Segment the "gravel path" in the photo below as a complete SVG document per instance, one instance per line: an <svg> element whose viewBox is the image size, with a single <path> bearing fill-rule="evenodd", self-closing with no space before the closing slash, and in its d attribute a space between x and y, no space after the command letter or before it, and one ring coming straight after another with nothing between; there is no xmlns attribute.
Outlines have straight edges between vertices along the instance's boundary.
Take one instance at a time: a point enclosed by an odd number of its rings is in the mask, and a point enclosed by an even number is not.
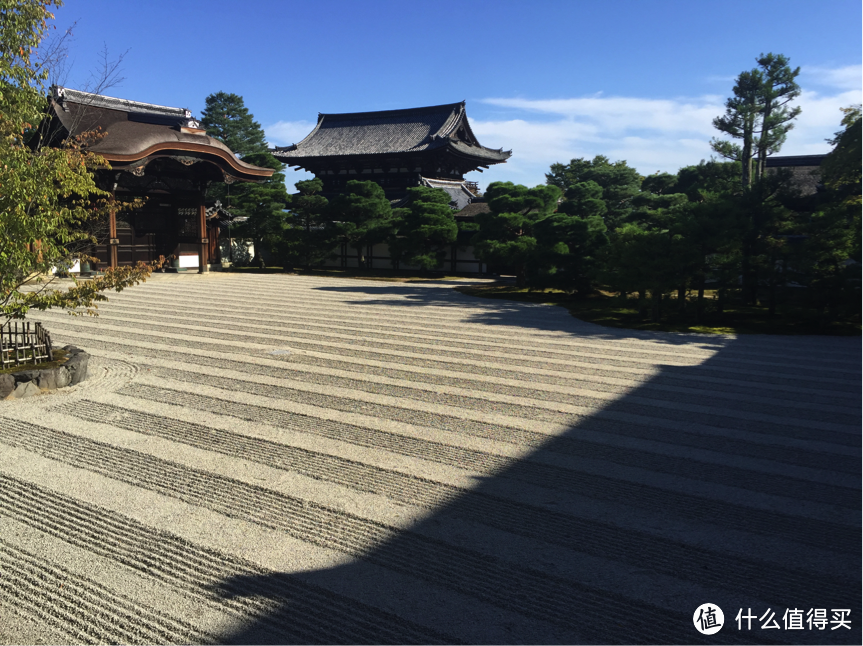
<svg viewBox="0 0 863 646"><path fill-rule="evenodd" d="M861 343L859 338L673 335L608 329L574 320L561 308L476 299L456 293L446 284L403 284L274 275L214 275L157 275L145 285L111 296L95 319L50 312L38 314L58 344L75 343L92 354L89 381L52 395L0 403L0 642L5 643L442 643L861 643ZM783 613L796 608L850 609L851 630L784 630ZM701 603L717 604L725 612L725 628L709 638L699 635L691 615ZM738 630L735 618L740 608L761 616L770 608L782 629Z"/></svg>

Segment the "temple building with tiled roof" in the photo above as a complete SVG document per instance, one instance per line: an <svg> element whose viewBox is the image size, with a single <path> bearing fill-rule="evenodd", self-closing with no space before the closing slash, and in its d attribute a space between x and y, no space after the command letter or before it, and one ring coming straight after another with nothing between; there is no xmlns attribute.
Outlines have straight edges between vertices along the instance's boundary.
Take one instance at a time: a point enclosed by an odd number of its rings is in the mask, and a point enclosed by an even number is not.
<svg viewBox="0 0 863 646"><path fill-rule="evenodd" d="M57 145L67 138L92 132L99 133L86 148L108 161L112 168L96 170L96 185L120 198L147 198L144 207L135 213L112 214L103 241L92 250L103 265L115 267L141 261L150 262L161 257L175 256L178 267L197 267L199 271L207 271L209 263L218 255L216 212L208 213L205 198L207 187L214 182L232 183L238 181L260 182L270 177L275 171L242 162L225 144L207 135L187 109L164 106L111 97L54 86L49 97L49 116L38 129L42 145Z"/></svg>
<svg viewBox="0 0 863 646"><path fill-rule="evenodd" d="M476 184L463 180L466 173L504 162L511 156L511 152L482 146L471 129L463 102L451 104L410 109L340 114L320 114L316 126L299 144L271 149L274 156L287 165L310 172L323 181L325 196L342 192L348 180L373 180L381 185L391 200L398 200L404 197L408 188L421 185L443 188L452 196L456 206L462 209L469 201Z"/></svg>
<svg viewBox="0 0 863 646"><path fill-rule="evenodd" d="M793 184L803 195L811 195L823 189L821 182L821 172L820 167L827 154L811 154L810 155L788 156L771 156L766 159L766 173L774 172L779 169L784 169L791 174Z"/></svg>

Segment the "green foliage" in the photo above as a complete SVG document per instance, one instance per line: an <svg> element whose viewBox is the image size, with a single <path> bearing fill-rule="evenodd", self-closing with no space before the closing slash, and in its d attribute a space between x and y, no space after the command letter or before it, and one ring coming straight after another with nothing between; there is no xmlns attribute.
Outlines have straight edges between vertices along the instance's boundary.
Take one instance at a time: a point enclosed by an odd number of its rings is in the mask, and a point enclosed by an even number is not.
<svg viewBox="0 0 863 646"><path fill-rule="evenodd" d="M451 245L456 241L458 229L453 212L449 205L451 198L447 192L442 189L423 187L408 188L408 206L395 210L395 234L388 239L392 259L411 265L418 266L423 270L434 269L440 265Z"/></svg>
<svg viewBox="0 0 863 646"><path fill-rule="evenodd" d="M740 144L714 138L710 147L724 158L741 162L741 182L745 191L752 187L753 179L761 179L765 173L766 157L779 151L793 125L793 120L802 112L799 107L792 108L787 104L802 93L796 80L801 68L791 69L787 57L770 53L756 58L758 67L740 74L733 89L734 96L726 100L726 114L713 120L714 127L732 138L742 140ZM758 162L754 175L752 169L753 159Z"/></svg>
<svg viewBox="0 0 863 646"><path fill-rule="evenodd" d="M758 178L763 178L767 156L778 152L785 141L788 133L793 127L793 120L802 112L800 107L792 108L787 104L801 94L801 90L795 79L800 74L800 67L792 70L787 57L768 53L759 57L757 61L762 77L761 97L760 134L758 144Z"/></svg>
<svg viewBox="0 0 863 646"><path fill-rule="evenodd" d="M61 3L48 0L27 2L0 0L0 165L0 319L23 318L30 309L65 308L71 310L82 308L95 315L96 303L107 299L102 292L109 289L119 291L146 278L153 268L143 265L107 271L104 277L63 290L55 289L48 277L55 266L72 266L76 259L86 259L74 249L86 242L96 242L86 231L86 226L95 220L107 217L109 210L122 210L130 206L114 202L110 195L96 187L92 171L109 167L103 159L86 151L86 146L99 136L93 133L83 135L55 148L32 148L26 143L37 124L45 118L44 83L50 71L36 53L53 16L48 9Z"/></svg>
<svg viewBox="0 0 863 646"><path fill-rule="evenodd" d="M237 227L235 235L252 239L255 244L257 264L262 264L261 251L266 250L275 255L284 254L283 234L287 226L287 214L285 210L292 199L286 189L282 164L269 153L263 130L246 107L242 97L233 93L217 92L206 97L201 123L209 135L224 143L245 162L258 166L276 170L271 177L259 183L241 182L230 187L226 184L218 183L212 185L208 191L208 198L220 200L234 216L247 217L247 221Z"/></svg>
<svg viewBox="0 0 863 646"><path fill-rule="evenodd" d="M225 143L234 153L242 158L252 154L266 153L268 149L263 129L254 119L247 109L241 96L221 91L210 95L205 100L206 106L202 113L201 124L207 130L207 134Z"/></svg>
<svg viewBox="0 0 863 646"><path fill-rule="evenodd" d="M712 160L706 162L702 160L698 165L687 166L680 169L677 174L677 180L673 192L686 194L690 201L700 201L701 191L715 194L739 190L741 182L741 162L723 162Z"/></svg>
<svg viewBox="0 0 863 646"><path fill-rule="evenodd" d="M298 192L292 199L290 225L285 229L279 251L283 266L288 267L299 263L305 270L321 263L331 254L336 242L337 233L328 218L328 200L319 194L323 189L323 182L318 178L296 182L295 186Z"/></svg>
<svg viewBox="0 0 863 646"><path fill-rule="evenodd" d="M833 203L845 210L847 226L855 232L850 257L859 265L861 261L861 201L861 105L842 109L846 116L841 120L846 129L839 132L832 142L835 148L825 161L822 170L824 181L833 194ZM858 276L856 284L860 284Z"/></svg>
<svg viewBox="0 0 863 646"><path fill-rule="evenodd" d="M275 169L274 175L259 183L243 182L238 184L231 195L229 209L234 216L243 216L249 219L237 227L237 236L250 238L255 241L256 255L260 264L260 253L263 248L275 254L277 246L281 243L284 231L287 226L288 215L285 210L291 201L291 197L285 189L285 177L282 164L269 153L265 152L247 155L243 160L257 166Z"/></svg>
<svg viewBox="0 0 863 646"><path fill-rule="evenodd" d="M647 192L657 195L670 194L680 192L677 190L678 176L667 173L658 173L644 178L641 185L641 190Z"/></svg>
<svg viewBox="0 0 863 646"><path fill-rule="evenodd" d="M557 207L559 212L586 218L597 216L601 217L605 215L608 209L603 198L603 190L601 186L592 180L574 184L567 188L564 194L566 200Z"/></svg>
<svg viewBox="0 0 863 646"><path fill-rule="evenodd" d="M534 228L537 245L536 261L532 267L531 283L538 287L553 287L569 293L576 291L582 294L589 294L598 269L598 255L608 243L607 228L600 214L582 216L556 212L538 221Z"/></svg>
<svg viewBox="0 0 863 646"><path fill-rule="evenodd" d="M845 195L850 204L861 205L861 105L842 109L845 115L842 120L843 130L836 133L835 137L829 142L834 145L834 150L823 160L821 168L822 178L826 186Z"/></svg>
<svg viewBox="0 0 863 646"><path fill-rule="evenodd" d="M673 203L642 211L644 215L641 221L628 223L614 232L605 258L604 279L607 284L618 291L625 293L632 291L638 292L642 298L650 290L653 302L653 320L658 321L660 317L662 299L669 291L683 289L689 283L704 257L693 228L690 223L693 207L682 194L673 194L669 196L651 196L654 200L676 198Z"/></svg>
<svg viewBox="0 0 863 646"><path fill-rule="evenodd" d="M633 197L632 204L632 210L626 222L635 222L646 223L651 221L654 217L657 211L661 209L667 209L687 203L689 200L686 194L680 193L660 194L656 194L648 192L641 192Z"/></svg>
<svg viewBox="0 0 863 646"><path fill-rule="evenodd" d="M617 290L622 304L634 293L638 295L638 321L642 321L652 300L652 325L660 326L665 302L675 304L674 318L685 327L692 314L688 305L695 292L695 322L716 324L745 310L747 317L766 315L766 321L782 312L815 317L803 326L806 330L859 327L861 231L861 108L845 108L844 127L831 142L835 147L822 166L823 191L804 195L790 172L764 172L767 156L779 150L800 111L788 104L801 93L796 81L800 69L791 69L785 56L769 54L758 57L757 68L739 75L724 115L714 120L715 127L739 142L712 140L713 148L731 162L709 161L682 168L676 175L661 172L643 179L623 162L612 163L604 156L552 165L546 181L564 191L565 199L553 214L515 208L528 189L505 184L488 191L492 213L476 217L481 231L473 238L479 256L489 262L504 264L520 272L519 286L578 294L581 303L597 297L594 287Z"/></svg>
<svg viewBox="0 0 863 646"><path fill-rule="evenodd" d="M351 180L346 183L345 191L330 202L330 217L340 239L357 250L358 266L363 267L363 248L385 241L391 233L394 225L392 209L382 187L374 181L365 181Z"/></svg>
<svg viewBox="0 0 863 646"><path fill-rule="evenodd" d="M726 101L726 115L715 118L713 123L716 128L733 138L740 139L741 144L715 139L710 142L714 150L724 157L741 163L741 185L744 192L754 191L752 196L742 195L739 200L740 207L746 214L741 246L743 293L747 302L754 304L756 300L759 268L766 268L772 282L775 271L772 265L777 250L784 246L773 229L780 228L775 192L775 178L769 178L764 174L767 156L779 151L793 125L793 121L800 113L800 107L791 108L788 104L802 92L795 79L800 73L800 68L791 70L787 57L770 53L756 58L758 67L739 75L734 90L734 96ZM753 172L753 160L757 163Z"/></svg>
<svg viewBox="0 0 863 646"><path fill-rule="evenodd" d="M859 316L860 297L861 227L861 205L860 112L859 107L844 108L843 129L833 138L834 149L825 159L821 167L822 177L826 190L808 198L790 202L797 212L788 230L797 235L796 241L786 253L789 278L805 285L808 303L816 312L819 325L824 326L831 319Z"/></svg>
<svg viewBox="0 0 863 646"><path fill-rule="evenodd" d="M472 240L475 255L486 263L511 267L515 271L519 286L526 284L529 265L535 259L538 245L534 233L534 226L540 220L549 216L556 207L561 191L555 186L549 185L530 188L508 182L493 182L487 189L485 195L491 212L477 214L476 220L480 228Z"/></svg>
<svg viewBox="0 0 863 646"><path fill-rule="evenodd" d="M852 316L860 313L860 247L861 231L859 206L850 217L847 205L839 203L812 214L807 220L804 230L806 234L801 250L792 257L799 273L807 283L810 291L810 303L818 312L821 319ZM853 258L857 263L848 263L849 258Z"/></svg>
<svg viewBox="0 0 863 646"><path fill-rule="evenodd" d="M0 89L0 113L4 117L5 136L17 136L25 128L24 124L35 124L41 119L42 88L49 71L38 59L36 52L48 28L48 21L55 16L48 10L53 6L62 6L60 1L26 2L11 0L1 0L0 5Z"/></svg>
<svg viewBox="0 0 863 646"><path fill-rule="evenodd" d="M610 162L606 156L598 155L592 161L581 158L572 160L567 164L551 164L550 173L546 174L547 183L558 187L565 193L573 186L586 182L593 182L602 189L602 199L606 206L606 212L603 217L609 229L615 228L624 222L630 214L632 198L639 192L642 178L635 169L629 167L625 161Z"/></svg>
<svg viewBox="0 0 863 646"><path fill-rule="evenodd" d="M734 96L726 100L726 114L713 120L714 127L732 138L743 140L740 144L714 138L710 141L712 149L726 159L740 162L742 169L741 180L744 190L751 186L753 149L759 114L761 109L760 94L762 83L761 75L756 69L748 72L743 72L738 76L733 90Z"/></svg>
<svg viewBox="0 0 863 646"><path fill-rule="evenodd" d="M666 272L659 262L658 253L666 239L661 232L631 222L615 230L607 249L605 257L603 280L612 288L625 293L646 291L650 286L657 283L657 273L661 279ZM657 263L658 267L651 267L652 263Z"/></svg>

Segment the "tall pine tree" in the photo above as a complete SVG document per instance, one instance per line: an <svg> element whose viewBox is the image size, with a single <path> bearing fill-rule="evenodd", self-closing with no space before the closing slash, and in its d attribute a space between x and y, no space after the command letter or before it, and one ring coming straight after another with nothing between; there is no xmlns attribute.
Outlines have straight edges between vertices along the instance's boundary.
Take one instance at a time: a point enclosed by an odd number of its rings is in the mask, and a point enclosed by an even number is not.
<svg viewBox="0 0 863 646"><path fill-rule="evenodd" d="M207 134L218 139L224 143L237 155L242 158L249 154L266 153L268 150L263 129L255 120L244 104L243 97L232 93L218 92L208 96L205 100L206 106L202 113L201 125L207 130Z"/></svg>
<svg viewBox="0 0 863 646"><path fill-rule="evenodd" d="M262 251L273 252L283 236L286 225L286 208L291 199L285 187L285 174L276 171L270 178L259 184L249 183L239 183L230 188L225 184L214 184L208 192L208 198L220 200L234 216L248 217L247 221L237 231L237 235L249 237L255 242L256 264L263 264ZM218 92L207 97L201 121L208 134L224 143L245 162L281 171L283 165L269 153L263 130L246 107L242 97L232 93Z"/></svg>
<svg viewBox="0 0 863 646"><path fill-rule="evenodd" d="M715 138L711 142L712 149L726 159L742 162L741 182L744 190L748 190L755 180L759 180L763 177L767 156L778 152L800 111L799 107L789 108L789 102L801 94L801 90L795 79L800 73L800 67L792 70L787 57L768 53L757 58L758 67L738 75L733 91L734 96L727 100L725 114L712 120L714 127L732 138L741 140L740 144Z"/></svg>

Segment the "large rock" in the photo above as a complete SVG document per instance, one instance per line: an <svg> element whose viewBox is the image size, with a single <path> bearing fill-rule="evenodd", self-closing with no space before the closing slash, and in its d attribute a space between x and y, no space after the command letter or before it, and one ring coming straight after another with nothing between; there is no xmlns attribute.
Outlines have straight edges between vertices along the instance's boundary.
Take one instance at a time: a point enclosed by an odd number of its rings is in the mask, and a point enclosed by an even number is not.
<svg viewBox="0 0 863 646"><path fill-rule="evenodd" d="M70 384L74 386L87 378L88 360L90 356L78 348L70 345L64 348L69 357L63 367L70 373Z"/></svg>
<svg viewBox="0 0 863 646"><path fill-rule="evenodd" d="M55 368L26 370L0 375L0 399L11 398L29 397L42 391L50 391L79 383L87 378L89 355L75 346L69 345L64 348L68 357L66 362L61 366Z"/></svg>
<svg viewBox="0 0 863 646"><path fill-rule="evenodd" d="M0 377L0 399L5 399L15 390L16 384L15 380L12 374L2 374Z"/></svg>
<svg viewBox="0 0 863 646"><path fill-rule="evenodd" d="M71 382L71 375L65 366L61 366L56 369L55 376L55 380L56 388L63 388L69 386Z"/></svg>
<svg viewBox="0 0 863 646"><path fill-rule="evenodd" d="M25 382L20 382L13 392L13 396L17 399L29 397L37 395L41 393L39 388L34 381L29 381Z"/></svg>
<svg viewBox="0 0 863 646"><path fill-rule="evenodd" d="M57 388L56 379L56 368L51 368L53 369L39 370L34 380L41 390L54 390Z"/></svg>

